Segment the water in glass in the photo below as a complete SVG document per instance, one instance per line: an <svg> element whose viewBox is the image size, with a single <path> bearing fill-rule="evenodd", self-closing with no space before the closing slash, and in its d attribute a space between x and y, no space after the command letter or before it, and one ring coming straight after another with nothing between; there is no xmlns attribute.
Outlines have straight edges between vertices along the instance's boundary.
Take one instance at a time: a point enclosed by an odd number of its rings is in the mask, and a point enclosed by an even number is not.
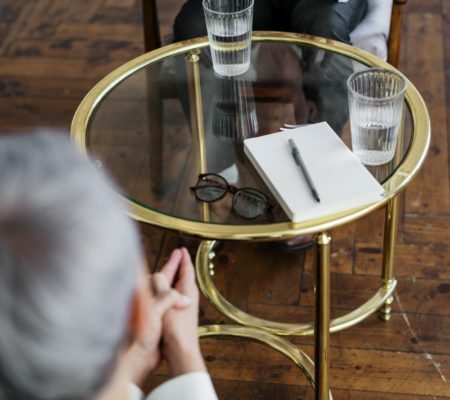
<svg viewBox="0 0 450 400"><path fill-rule="evenodd" d="M357 123L351 120L352 142L353 151L357 157L363 164L370 165L380 165L389 162L394 156L397 134L399 127L398 125L388 125L382 121L378 122L368 122L363 125Z"/></svg>
<svg viewBox="0 0 450 400"><path fill-rule="evenodd" d="M210 40L211 53L215 70L219 75L226 76L234 76L243 74L249 69L250 61L250 47L251 43L250 39L251 35L248 25L244 23L239 25L237 24L235 33L226 31L221 26L211 27Z"/></svg>

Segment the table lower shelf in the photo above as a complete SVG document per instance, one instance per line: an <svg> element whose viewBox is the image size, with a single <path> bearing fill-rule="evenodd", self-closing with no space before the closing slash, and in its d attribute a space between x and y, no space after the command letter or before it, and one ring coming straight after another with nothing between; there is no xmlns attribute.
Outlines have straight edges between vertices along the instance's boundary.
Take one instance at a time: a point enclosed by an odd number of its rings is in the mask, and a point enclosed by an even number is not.
<svg viewBox="0 0 450 400"><path fill-rule="evenodd" d="M247 313L237 308L222 296L215 286L211 277L210 271L214 268L214 248L218 242L215 241L203 241L199 247L196 258L196 267L198 283L202 292L212 303L218 310L231 319L236 322L247 327L259 328L276 335L314 335L314 325L311 323L285 323L272 321L260 318ZM330 321L330 332L335 332L346 329L360 322L381 308L390 298L394 292L397 284L396 279L391 279L387 284L383 284L378 290L373 297L356 309L345 315L337 318Z"/></svg>

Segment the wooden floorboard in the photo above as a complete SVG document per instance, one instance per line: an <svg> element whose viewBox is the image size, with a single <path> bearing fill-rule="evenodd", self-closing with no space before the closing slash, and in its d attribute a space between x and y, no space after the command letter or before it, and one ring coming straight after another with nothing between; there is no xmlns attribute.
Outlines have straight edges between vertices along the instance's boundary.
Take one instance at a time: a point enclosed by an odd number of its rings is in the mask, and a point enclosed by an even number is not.
<svg viewBox="0 0 450 400"><path fill-rule="evenodd" d="M433 132L430 151L424 166L402 199L402 216L396 260L396 274L398 281L391 322L382 322L374 315L356 326L331 336L330 381L335 400L342 400L417 400L450 398L450 138L450 0L409 0L405 13L400 68L422 94L429 109ZM55 128L67 133L76 107L92 86L115 68L143 52L143 45L140 0L1 0L0 5L0 131L17 133L43 127ZM293 322L311 322L313 313L313 252L282 254L268 244L226 243L217 251L214 282L221 293L242 309L268 319ZM312 399L313 393L302 374L284 357L257 344L238 340L201 340L207 362L222 400L255 399L259 400ZM332 316L340 316L361 305L375 292L379 284L384 212L380 210L333 232L332 261ZM163 264L173 246L186 245L194 255L199 242L141 224L142 240L150 269L155 270ZM174 17L182 4L182 0L158 0L162 38L170 34ZM230 323L203 298L199 318L202 324ZM130 183L130 191L139 186L149 172L151 160L143 151L134 161L141 179ZM282 118L289 119L294 114L290 109L281 117L272 104L263 104L269 128L278 129ZM167 171L172 186L166 189L178 208L176 193L171 191L187 174L173 169ZM289 338L312 356L312 339L308 337ZM164 379L165 370L160 370L145 384L148 390ZM126 128L124 121L111 118L111 131L118 134ZM183 132L168 132L169 136L187 140ZM126 171L118 165L114 173L119 180ZM130 94L125 90L117 96L117 105ZM182 109L169 107L169 111L182 116ZM185 156L181 151L177 156L182 160ZM136 105L142 98L136 94ZM143 138L133 137L137 144Z"/></svg>

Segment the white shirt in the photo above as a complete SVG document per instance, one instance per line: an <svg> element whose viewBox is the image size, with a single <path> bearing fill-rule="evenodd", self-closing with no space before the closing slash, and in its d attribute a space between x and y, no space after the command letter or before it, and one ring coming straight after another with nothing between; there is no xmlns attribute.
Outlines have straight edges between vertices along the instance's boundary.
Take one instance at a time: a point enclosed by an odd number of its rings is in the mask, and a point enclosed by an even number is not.
<svg viewBox="0 0 450 400"><path fill-rule="evenodd" d="M219 400L218 399L210 377L206 372L198 371L181 375L167 381L156 388L147 396L145 400ZM129 384L129 400L144 400L144 395L140 389L133 384Z"/></svg>

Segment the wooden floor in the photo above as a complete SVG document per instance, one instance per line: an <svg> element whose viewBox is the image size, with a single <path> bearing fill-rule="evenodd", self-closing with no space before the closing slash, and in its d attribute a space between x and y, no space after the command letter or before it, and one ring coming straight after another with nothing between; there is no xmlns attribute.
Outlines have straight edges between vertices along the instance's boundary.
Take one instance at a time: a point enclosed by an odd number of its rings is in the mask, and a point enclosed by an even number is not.
<svg viewBox="0 0 450 400"><path fill-rule="evenodd" d="M449 191L450 73L450 0L409 0L406 11L400 68L421 92L429 107L433 132L431 148L426 164L403 198L403 213L395 272L400 282L394 298L392 321L386 323L373 316L357 326L331 336L330 380L335 400L360 399L413 400L450 398L450 195ZM75 109L90 87L112 69L143 52L140 0L2 0L0 4L0 131L14 133L41 127L53 127L67 132ZM312 257L311 253L279 254L268 246L227 243L218 251L216 285L233 303L257 315L282 321L309 321L312 317ZM312 399L312 392L302 374L288 360L258 344L240 341L215 339L202 341L207 361L221 399ZM334 231L332 259L332 313L337 316L358 306L370 297L379 284L382 233L380 223L382 212L378 212L356 223ZM186 239L142 227L149 264L154 267L164 261L170 248ZM170 33L172 20L181 2L176 0L159 0L163 34ZM204 300L201 307L201 324L227 322ZM308 354L312 356L312 338L293 338ZM163 380L159 370L148 386ZM187 242L193 251L197 242Z"/></svg>

